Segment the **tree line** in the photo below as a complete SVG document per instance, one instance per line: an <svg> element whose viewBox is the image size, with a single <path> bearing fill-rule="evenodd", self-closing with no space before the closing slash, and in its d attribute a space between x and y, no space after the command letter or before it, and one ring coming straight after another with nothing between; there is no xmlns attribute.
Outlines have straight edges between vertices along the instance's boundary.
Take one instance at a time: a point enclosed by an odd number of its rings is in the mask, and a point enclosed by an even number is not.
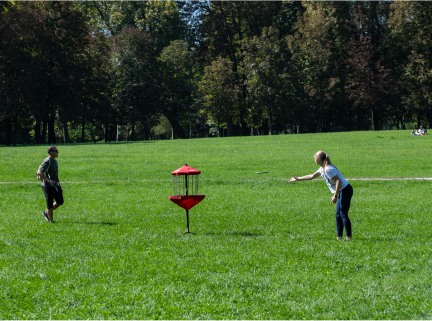
<svg viewBox="0 0 432 321"><path fill-rule="evenodd" d="M34 143L38 144L117 140L121 128L121 140L149 140L158 136L176 138L218 136L319 132L403 128L407 123L427 126L432 124L432 98L431 94L432 68L432 2L354 1L317 2L281 1L257 2L225 1L55 2L0 2L0 122L1 144Z"/></svg>

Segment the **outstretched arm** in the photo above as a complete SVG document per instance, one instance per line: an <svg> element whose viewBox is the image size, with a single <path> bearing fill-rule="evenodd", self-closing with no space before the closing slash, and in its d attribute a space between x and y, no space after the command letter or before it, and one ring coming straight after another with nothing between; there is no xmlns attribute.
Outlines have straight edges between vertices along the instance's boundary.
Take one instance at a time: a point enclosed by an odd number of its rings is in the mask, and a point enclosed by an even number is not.
<svg viewBox="0 0 432 321"><path fill-rule="evenodd" d="M309 175L308 175L300 177L296 177L295 175L290 175L293 177L287 182L289 183L297 181L310 180L311 180L321 175L317 172L314 173Z"/></svg>

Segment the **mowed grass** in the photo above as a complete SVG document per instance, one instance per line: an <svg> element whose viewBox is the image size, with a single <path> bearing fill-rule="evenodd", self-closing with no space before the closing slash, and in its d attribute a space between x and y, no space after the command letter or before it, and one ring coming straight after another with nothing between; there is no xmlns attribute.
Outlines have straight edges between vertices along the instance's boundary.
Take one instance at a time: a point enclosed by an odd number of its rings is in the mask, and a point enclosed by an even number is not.
<svg viewBox="0 0 432 321"><path fill-rule="evenodd" d="M431 181L407 180L377 181L351 181L354 191L350 215L353 226L353 242L336 241L334 206L329 205L331 195L323 180L286 184L289 174L306 175L318 170L312 155L319 150L325 150L346 178L389 177L432 177L429 161L432 155L430 137L413 137L406 131L383 131L210 139L104 144L58 145L60 173L66 204L55 212L55 224L48 224L41 215L46 201L34 174L46 155L46 146L1 147L0 192L0 319L432 319L432 214ZM195 234L186 234L186 212L167 199L173 192L171 172L185 163L200 170L200 192L207 197L190 211L190 228ZM269 174L256 175L259 170Z"/></svg>

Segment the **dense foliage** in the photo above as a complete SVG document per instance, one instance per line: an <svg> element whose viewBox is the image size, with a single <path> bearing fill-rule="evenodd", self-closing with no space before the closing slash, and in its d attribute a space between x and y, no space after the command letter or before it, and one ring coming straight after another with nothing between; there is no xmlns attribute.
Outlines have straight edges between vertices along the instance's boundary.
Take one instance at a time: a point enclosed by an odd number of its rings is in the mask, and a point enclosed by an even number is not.
<svg viewBox="0 0 432 321"><path fill-rule="evenodd" d="M432 125L432 104L431 87L432 53L431 25L432 6L431 2L365 2L361 1L325 2L272 1L248 2L143 1L139 2L18 2L8 1L0 4L0 144L102 141L169 138L202 137L212 134L222 136L334 131L396 129L423 124L425 128Z"/></svg>

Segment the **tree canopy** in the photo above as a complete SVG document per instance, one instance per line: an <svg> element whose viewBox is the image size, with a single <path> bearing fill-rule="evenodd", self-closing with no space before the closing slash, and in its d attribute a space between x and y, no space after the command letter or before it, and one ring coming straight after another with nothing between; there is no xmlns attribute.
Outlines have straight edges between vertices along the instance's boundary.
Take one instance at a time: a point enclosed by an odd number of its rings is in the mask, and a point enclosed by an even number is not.
<svg viewBox="0 0 432 321"><path fill-rule="evenodd" d="M169 1L29 2L8 1L0 3L0 131L6 138L0 144L73 142L173 138L185 138L188 131L195 137L204 137L215 132L219 136L241 135L385 129L417 125L432 126L432 95L430 90L432 81L432 6L431 2L301 1Z"/></svg>

